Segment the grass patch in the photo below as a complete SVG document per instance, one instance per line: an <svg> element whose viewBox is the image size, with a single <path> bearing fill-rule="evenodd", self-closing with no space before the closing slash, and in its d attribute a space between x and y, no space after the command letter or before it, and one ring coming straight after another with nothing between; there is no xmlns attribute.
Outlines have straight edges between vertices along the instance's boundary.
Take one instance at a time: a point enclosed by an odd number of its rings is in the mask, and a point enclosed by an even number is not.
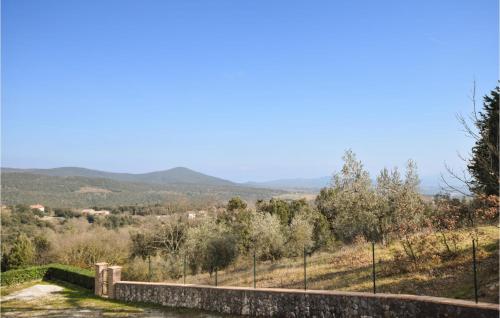
<svg viewBox="0 0 500 318"><path fill-rule="evenodd" d="M144 303L130 303L98 297L88 290L76 285L70 283L59 281L46 281L42 282L38 281L2 288L4 292L13 292L38 284L54 284L63 287L63 290L55 293L51 293L49 297L41 297L30 300L9 300L1 302L1 313L12 317L20 318L36 316L37 317L72 317L74 316L97 317L174 317L178 318L183 317L198 318L219 317L235 317L230 315L216 314L198 310L174 308L166 308L159 305Z"/></svg>
<svg viewBox="0 0 500 318"><path fill-rule="evenodd" d="M105 316L112 316L118 314L121 316L133 313L139 313L144 312L145 308L151 308L151 306L145 306L142 304L132 304L96 297L93 293L88 290L66 282L57 281L55 282L32 282L3 289L5 293L10 293L33 285L42 283L46 284L49 283L56 284L64 288L62 291L54 293L49 297L42 297L31 300L21 300L15 299L2 302L2 312L9 312L42 311L67 310L89 310L101 312Z"/></svg>

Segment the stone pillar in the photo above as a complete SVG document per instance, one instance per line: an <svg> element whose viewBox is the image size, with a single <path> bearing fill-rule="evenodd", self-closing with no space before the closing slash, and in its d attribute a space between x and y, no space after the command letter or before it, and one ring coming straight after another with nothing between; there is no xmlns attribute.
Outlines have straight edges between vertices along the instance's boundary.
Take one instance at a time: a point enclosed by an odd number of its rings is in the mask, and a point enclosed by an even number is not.
<svg viewBox="0 0 500 318"><path fill-rule="evenodd" d="M105 281L106 270L109 264L105 262L95 263L95 285L94 289L95 295L99 296L103 296L104 285Z"/></svg>
<svg viewBox="0 0 500 318"><path fill-rule="evenodd" d="M121 271L122 267L120 266L109 266L107 269L107 286L108 298L113 299L115 299L115 284L120 281L121 281Z"/></svg>

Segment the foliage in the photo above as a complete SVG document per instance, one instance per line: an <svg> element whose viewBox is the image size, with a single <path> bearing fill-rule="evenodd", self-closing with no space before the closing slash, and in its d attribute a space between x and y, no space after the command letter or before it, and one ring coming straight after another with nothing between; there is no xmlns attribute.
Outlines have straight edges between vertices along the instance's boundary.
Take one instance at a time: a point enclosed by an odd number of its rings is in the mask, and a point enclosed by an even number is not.
<svg viewBox="0 0 500 318"><path fill-rule="evenodd" d="M329 225L326 217L313 207L308 204L301 207L302 208L295 213L294 221L296 219L304 219L312 228L312 245L308 245L308 248L312 251L316 251L332 242L332 238Z"/></svg>
<svg viewBox="0 0 500 318"><path fill-rule="evenodd" d="M109 229L115 229L128 226L134 224L135 222L132 216L127 214L120 215L112 214L111 215L100 217L95 218L94 222L97 224L101 225Z"/></svg>
<svg viewBox="0 0 500 318"><path fill-rule="evenodd" d="M355 154L349 149L343 157L344 163L341 171L333 175L331 188L322 189L316 200L317 207L325 216L330 223L331 228L335 236L344 241L350 242L358 235L363 235L368 239L374 239L377 221L375 217L376 199L368 172L364 170L362 163L356 159Z"/></svg>
<svg viewBox="0 0 500 318"><path fill-rule="evenodd" d="M51 249L52 249L52 245L50 241L47 237L43 235L39 235L34 237L33 241L35 249L35 262L38 264L43 264L48 263L50 258L49 254Z"/></svg>
<svg viewBox="0 0 500 318"><path fill-rule="evenodd" d="M281 224L278 216L267 213L256 213L253 220L251 228L251 238L256 256L260 259L265 260L272 260L280 258L283 254L285 239L282 230Z"/></svg>
<svg viewBox="0 0 500 318"><path fill-rule="evenodd" d="M375 241L380 241L385 245L390 235L395 235L402 239L409 256L413 257L413 244L410 238L411 234L421 229L423 225L425 208L418 189L419 181L416 165L412 160L408 161L404 180L402 180L396 167L391 171L385 168L380 173L375 188L372 184L368 173L352 151L348 150L343 157L344 164L340 172L333 174L331 186L321 190L315 201L318 210L328 221L333 234L343 242L352 242L361 234L366 240Z"/></svg>
<svg viewBox="0 0 500 318"><path fill-rule="evenodd" d="M227 226L234 235L237 240L238 248L241 253L247 253L253 250L253 243L251 239L251 227L255 216L255 212L251 210L247 209L239 210L225 211L221 213L217 216L217 221L222 223Z"/></svg>
<svg viewBox="0 0 500 318"><path fill-rule="evenodd" d="M208 240L206 248L207 248L204 259L202 261L202 269L208 271L210 275L215 271L224 269L233 262L236 258L238 254L237 242L233 235L225 233L225 235L218 237L213 237Z"/></svg>
<svg viewBox="0 0 500 318"><path fill-rule="evenodd" d="M9 270L2 273L1 278L1 286L7 286L35 280L40 280L44 278L48 270L48 266L37 266L33 267L25 267L27 268Z"/></svg>
<svg viewBox="0 0 500 318"><path fill-rule="evenodd" d="M376 192L377 196L377 207L375 211L377 222L377 228L378 234L384 246L392 229L392 226L395 221L395 216L397 199L401 189L402 181L397 167L390 171L386 168L383 168L377 178Z"/></svg>
<svg viewBox="0 0 500 318"><path fill-rule="evenodd" d="M207 255L209 242L219 237L225 237L229 232L228 227L222 223L216 223L215 220L208 220L186 230L187 231L184 252L192 273L197 273L200 269L210 267L210 266L205 263L210 259Z"/></svg>
<svg viewBox="0 0 500 318"><path fill-rule="evenodd" d="M58 217L69 218L77 217L81 217L81 213L79 212L74 211L70 209L59 208L55 208L54 211L54 216Z"/></svg>
<svg viewBox="0 0 500 318"><path fill-rule="evenodd" d="M48 270L45 279L52 280L59 280L67 282L83 287L87 289L93 290L95 281L94 278L94 274L92 271L72 266L65 265L59 264L48 265Z"/></svg>
<svg viewBox="0 0 500 318"><path fill-rule="evenodd" d="M467 203L461 201L457 198L451 198L449 194L439 194L434 197L434 203L436 207L433 212L434 212L430 218L430 222L436 233L440 235L442 243L445 247L448 255L453 256L457 254L459 237L455 234L455 230L461 227L465 222L465 217L467 214Z"/></svg>
<svg viewBox="0 0 500 318"><path fill-rule="evenodd" d="M310 250L314 243L313 240L313 227L305 215L297 215L292 221L290 225L289 232L288 240L286 244L286 252L288 256L298 256L303 254L304 250Z"/></svg>
<svg viewBox="0 0 500 318"><path fill-rule="evenodd" d="M131 249L130 254L131 258L141 257L144 260L152 256L156 255L157 251L154 245L152 235L148 232L145 233L141 232L131 234Z"/></svg>
<svg viewBox="0 0 500 318"><path fill-rule="evenodd" d="M186 233L187 227L186 223L179 219L175 218L171 218L155 225L151 230L151 240L152 246L164 255L177 255L180 251L186 237Z"/></svg>
<svg viewBox="0 0 500 318"><path fill-rule="evenodd" d="M33 264L35 256L35 248L33 244L26 234L22 233L17 237L17 239L9 253L6 256L6 269L16 269L28 266Z"/></svg>
<svg viewBox="0 0 500 318"><path fill-rule="evenodd" d="M307 202L304 199L298 200L287 201L280 199L273 198L267 202L263 200L257 200L256 207L257 211L261 212L265 212L269 213L273 215L277 215L282 225L290 225L291 222L296 213L297 213L302 209L307 206Z"/></svg>
<svg viewBox="0 0 500 318"><path fill-rule="evenodd" d="M128 232L124 230L114 231L109 231L103 228L90 225L82 220L72 222L67 225L68 229L63 233L58 236L58 240L54 242L54 248L52 252L52 259L58 262L72 265L84 268L92 268L96 262L107 262L111 264L124 264L129 255L129 248L130 236Z"/></svg>
<svg viewBox="0 0 500 318"><path fill-rule="evenodd" d="M230 199L227 205L227 211L243 210L247 208L247 203L243 201L240 197L235 197Z"/></svg>
<svg viewBox="0 0 500 318"><path fill-rule="evenodd" d="M483 221L487 221L498 220L500 205L500 197L497 195L478 195L473 202L474 209L473 211L474 215L472 218L475 220Z"/></svg>
<svg viewBox="0 0 500 318"><path fill-rule="evenodd" d="M472 151L472 157L468 165L468 170L472 177L472 189L476 194L495 195L499 195L499 138L499 98L500 90L497 86L490 94L484 97L483 111L479 113L479 118L475 117L474 124L478 131L476 141Z"/></svg>
<svg viewBox="0 0 500 318"><path fill-rule="evenodd" d="M406 253L413 261L417 261L415 246L418 242L412 234L422 229L424 222L424 216L425 207L418 191L419 181L416 169L416 165L412 160L408 160L406 170L405 179L398 191L395 202L394 220L393 225L393 230L401 240L404 249Z"/></svg>

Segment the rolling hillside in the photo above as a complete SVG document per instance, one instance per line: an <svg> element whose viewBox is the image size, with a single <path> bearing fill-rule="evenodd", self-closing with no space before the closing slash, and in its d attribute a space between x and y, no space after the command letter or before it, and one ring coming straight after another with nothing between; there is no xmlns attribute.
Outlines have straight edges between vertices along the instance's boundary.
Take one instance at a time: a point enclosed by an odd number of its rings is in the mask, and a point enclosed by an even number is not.
<svg viewBox="0 0 500 318"><path fill-rule="evenodd" d="M192 206L201 206L224 202L235 196L239 196L251 203L258 199L264 199L283 194L284 191L248 187L206 175L184 168L176 168L164 171L144 174L126 174L114 173L78 168L35 169L25 170L4 168L2 172L2 204L28 204L39 203L54 207L115 206L119 205L169 203L186 202Z"/></svg>
<svg viewBox="0 0 500 318"><path fill-rule="evenodd" d="M76 167L60 167L62 168L44 169L24 169L2 168L2 173L10 173L14 172L23 173L29 173L41 175L64 177L76 177L99 178L104 178L114 180L132 182L152 183L161 184L172 184L183 183L194 184L235 186L237 184L230 181L203 174L183 167L178 167L167 170L140 174L122 173L116 173L89 169Z"/></svg>

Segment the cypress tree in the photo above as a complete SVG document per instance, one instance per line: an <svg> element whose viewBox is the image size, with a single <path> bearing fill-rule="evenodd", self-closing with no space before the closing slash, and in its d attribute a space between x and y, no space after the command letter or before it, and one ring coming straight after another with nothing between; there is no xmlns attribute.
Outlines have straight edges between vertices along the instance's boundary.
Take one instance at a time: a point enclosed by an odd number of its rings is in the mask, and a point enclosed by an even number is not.
<svg viewBox="0 0 500 318"><path fill-rule="evenodd" d="M35 249L31 241L25 233L21 233L18 237L11 250L8 255L8 259L7 261L8 265L8 269L15 269L25 267L33 264L35 255Z"/></svg>
<svg viewBox="0 0 500 318"><path fill-rule="evenodd" d="M468 170L472 177L472 189L476 194L499 195L499 132L498 128L499 124L499 87L497 86L490 94L484 97L483 110L480 112L475 124L478 129L478 137L472 150L472 157L469 162L468 166Z"/></svg>

